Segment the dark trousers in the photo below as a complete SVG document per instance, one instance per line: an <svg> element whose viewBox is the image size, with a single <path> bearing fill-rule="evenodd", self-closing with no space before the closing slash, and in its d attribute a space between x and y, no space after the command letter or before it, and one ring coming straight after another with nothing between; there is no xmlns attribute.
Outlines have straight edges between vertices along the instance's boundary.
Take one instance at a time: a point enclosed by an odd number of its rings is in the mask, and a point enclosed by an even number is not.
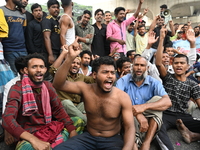
<svg viewBox="0 0 200 150"><path fill-rule="evenodd" d="M121 150L123 147L123 140L121 135L117 135L110 137L96 137L91 135L87 132L84 132L84 133L73 137L69 139L65 142L60 144L53 149L54 150Z"/></svg>
<svg viewBox="0 0 200 150"><path fill-rule="evenodd" d="M191 131L193 132L200 133L200 129L199 131L200 125L200 121L198 120L194 120L192 116L190 114L176 113L168 111L164 111L166 112L163 112L163 124L160 131L159 130L158 137L165 146L170 150L174 150L173 146L167 134L167 130L171 128L176 128L176 121L177 119L181 119L186 127ZM159 144L161 143L159 142L158 142Z"/></svg>

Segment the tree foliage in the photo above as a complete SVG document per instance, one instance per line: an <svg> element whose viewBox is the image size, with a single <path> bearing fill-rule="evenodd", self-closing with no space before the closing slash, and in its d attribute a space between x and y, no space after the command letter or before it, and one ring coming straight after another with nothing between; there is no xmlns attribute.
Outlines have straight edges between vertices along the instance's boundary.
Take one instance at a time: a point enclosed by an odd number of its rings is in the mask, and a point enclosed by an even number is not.
<svg viewBox="0 0 200 150"><path fill-rule="evenodd" d="M74 15L74 19L76 22L76 18L79 16L81 16L84 10L88 10L91 11L92 14L92 6L87 6L76 3L74 3L73 10ZM48 9L46 4L42 5L40 4L42 7L43 11L47 13L48 15ZM35 3L30 3L32 4L28 4L26 8L26 11L27 9L30 13L31 11L31 6ZM63 10L61 6L60 11L61 9L60 14L61 16L63 14ZM92 21L92 17L90 21L91 23Z"/></svg>

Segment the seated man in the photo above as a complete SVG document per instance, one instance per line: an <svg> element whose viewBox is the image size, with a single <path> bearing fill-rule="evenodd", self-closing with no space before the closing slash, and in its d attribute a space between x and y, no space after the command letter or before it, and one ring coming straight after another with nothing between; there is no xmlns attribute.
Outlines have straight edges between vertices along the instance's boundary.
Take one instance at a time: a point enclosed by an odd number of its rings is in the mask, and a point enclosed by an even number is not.
<svg viewBox="0 0 200 150"><path fill-rule="evenodd" d="M157 140L159 143L160 147L165 147L170 150L173 150L174 148L167 134L167 130L171 128L175 128L177 119L181 119L187 128L191 131L196 133L200 133L199 127L200 123L200 121L193 118L188 112L188 101L192 98L197 104L200 109L200 88L198 84L192 80L186 77L186 71L188 70L189 66L189 60L187 56L182 54L179 54L175 56L172 64L173 69L175 73L173 74L169 73L166 69L162 62L163 48L164 50L163 44L166 34L166 30L163 26L160 32L160 36L157 54L156 55L156 65L160 74L161 79L162 77L164 87L170 98L172 103L172 107L168 108L167 110L163 112L163 124L159 133L158 132ZM189 42L190 40L190 47L195 50L195 39L194 32L190 31L187 31L187 38ZM192 54L195 56L192 56L196 58L196 54Z"/></svg>
<svg viewBox="0 0 200 150"><path fill-rule="evenodd" d="M87 120L86 113L84 108L84 104L81 100L81 96L77 94L65 92L60 90L56 88L56 91L61 102L64 107L64 108L70 117L79 117L84 120L86 126ZM94 83L94 79L92 77L86 76L85 75L77 73L79 72L81 62L80 57L76 57L71 64L71 66L69 70L69 72L66 76L66 80L74 82L81 81L85 82L86 83ZM67 52L64 48L62 52L60 55L50 68L50 72L54 77L54 75L61 64L65 58ZM65 70L66 72L66 69Z"/></svg>
<svg viewBox="0 0 200 150"><path fill-rule="evenodd" d="M136 51L135 50L131 50L126 53L127 57L131 59L131 62L133 62L134 58L135 54L136 56Z"/></svg>
<svg viewBox="0 0 200 150"><path fill-rule="evenodd" d="M67 140L68 136L71 137L77 135L76 128L73 124L73 122L65 111L60 101L57 96L55 91L50 82L44 81L43 80L46 70L44 57L38 54L31 54L26 57L26 66L24 69L24 73L23 77L21 81L17 81L15 85L12 86L8 95L8 99L3 117L3 123L2 125L7 132L8 132L18 140L22 139L23 141L18 143L16 149L25 149L28 147L34 149L49 149L54 147L64 141ZM53 117L58 121L51 121ZM48 129L48 134L44 133ZM65 127L67 131L62 129Z"/></svg>
<svg viewBox="0 0 200 150"><path fill-rule="evenodd" d="M116 73L117 78L120 78L127 74L129 74L131 71L131 60L127 57L121 57L123 58L119 58L116 62L117 68L117 75Z"/></svg>
<svg viewBox="0 0 200 150"><path fill-rule="evenodd" d="M162 111L165 110L171 106L171 103L169 98L162 85L159 81L148 75L147 74L147 66L148 62L147 61L144 57L139 56L134 59L133 66L133 70L132 74L129 74L121 78L117 81L116 87L128 93L132 101L132 105L133 114L135 117L136 125L135 123L136 129L136 143L140 148L140 150L149 150L150 148L150 144L152 140L155 135L159 130L162 124ZM137 149L137 146L135 146L135 149Z"/></svg>
<svg viewBox="0 0 200 150"><path fill-rule="evenodd" d="M92 53L90 51L86 50L84 52L83 50L80 54L81 61L81 65L79 71L79 73L85 75L86 76L90 76L92 72L92 66L91 68L90 63L92 59Z"/></svg>
<svg viewBox="0 0 200 150"><path fill-rule="evenodd" d="M95 59L92 66L93 70L92 76L97 82L92 84L87 84L83 82L71 82L66 80L66 77L71 64L76 56L80 53L80 47L79 47L76 39L75 43L68 48L69 52L67 58L63 64L59 68L55 76L53 84L57 89L67 92L74 93L81 95L83 99L85 105L85 109L87 116L87 131L80 135L70 139L66 142L62 144L55 147L54 150L94 150L98 149L121 150L132 150L134 141L135 132L134 123L131 106L131 102L129 96L124 92L112 86L116 80L114 63L113 59L107 56L105 57L100 57L99 59ZM121 128L121 121L123 121L124 133L124 142L120 134Z"/></svg>

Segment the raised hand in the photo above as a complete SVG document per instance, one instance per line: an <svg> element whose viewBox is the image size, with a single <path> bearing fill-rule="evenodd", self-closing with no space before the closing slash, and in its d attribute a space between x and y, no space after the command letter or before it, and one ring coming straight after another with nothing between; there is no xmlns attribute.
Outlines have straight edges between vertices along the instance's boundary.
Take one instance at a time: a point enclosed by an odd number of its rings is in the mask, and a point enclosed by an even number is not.
<svg viewBox="0 0 200 150"><path fill-rule="evenodd" d="M148 37L148 44L153 44L158 40L159 36L155 38L156 34L156 33L152 31L153 32L149 32Z"/></svg>
<svg viewBox="0 0 200 150"><path fill-rule="evenodd" d="M160 31L160 38L165 38L166 34L167 31L166 26L162 26L161 30Z"/></svg>
<svg viewBox="0 0 200 150"><path fill-rule="evenodd" d="M78 42L78 37L77 37L74 42L75 43L72 43L68 48L69 53L68 51L68 53L70 58L74 59L76 57L79 55L82 49L80 44Z"/></svg>
<svg viewBox="0 0 200 150"><path fill-rule="evenodd" d="M148 8L145 8L143 14L144 15L146 15L148 12Z"/></svg>
<svg viewBox="0 0 200 150"><path fill-rule="evenodd" d="M186 32L187 41L188 40L190 42L195 42L196 41L195 37L195 33L193 31L189 30Z"/></svg>
<svg viewBox="0 0 200 150"><path fill-rule="evenodd" d="M145 0L140 0L141 5L144 1Z"/></svg>
<svg viewBox="0 0 200 150"><path fill-rule="evenodd" d="M125 12L125 14L127 14L131 12L130 8L129 10L128 8Z"/></svg>

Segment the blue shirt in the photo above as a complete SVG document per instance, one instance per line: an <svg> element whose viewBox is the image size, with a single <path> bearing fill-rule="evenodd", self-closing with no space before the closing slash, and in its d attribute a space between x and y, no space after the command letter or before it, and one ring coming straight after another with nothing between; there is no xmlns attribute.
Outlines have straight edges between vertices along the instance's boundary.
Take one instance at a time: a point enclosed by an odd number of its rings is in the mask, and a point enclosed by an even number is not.
<svg viewBox="0 0 200 150"><path fill-rule="evenodd" d="M130 97L132 102L132 105L136 105L143 104L150 100L152 97L157 96L162 96L167 95L167 94L163 86L160 81L157 80L150 76L147 76L144 81L142 85L138 87L134 82L131 74L129 74L119 79L116 84L116 87L122 90L127 93Z"/></svg>

